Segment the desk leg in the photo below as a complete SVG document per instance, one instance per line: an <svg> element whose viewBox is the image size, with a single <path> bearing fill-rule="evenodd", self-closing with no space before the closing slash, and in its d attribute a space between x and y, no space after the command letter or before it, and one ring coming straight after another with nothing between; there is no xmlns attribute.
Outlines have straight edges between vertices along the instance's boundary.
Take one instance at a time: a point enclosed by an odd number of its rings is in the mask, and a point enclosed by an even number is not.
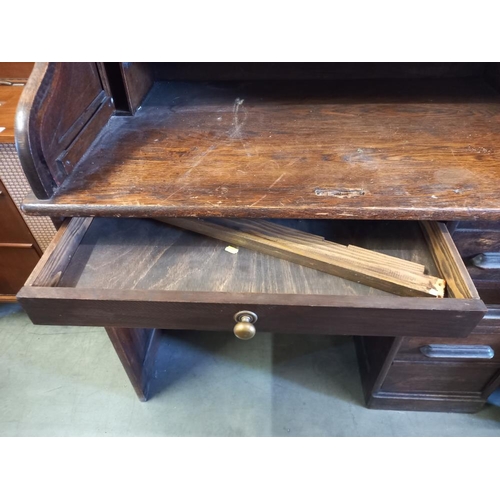
<svg viewBox="0 0 500 500"><path fill-rule="evenodd" d="M141 401L147 401L149 394L149 387L156 350L159 331L154 329L106 328L107 333L137 395Z"/></svg>

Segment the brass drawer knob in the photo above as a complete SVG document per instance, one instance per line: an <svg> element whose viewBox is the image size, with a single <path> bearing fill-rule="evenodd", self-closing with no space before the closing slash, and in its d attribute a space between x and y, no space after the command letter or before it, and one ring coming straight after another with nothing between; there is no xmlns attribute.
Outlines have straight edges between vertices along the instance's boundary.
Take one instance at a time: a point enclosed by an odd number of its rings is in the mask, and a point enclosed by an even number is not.
<svg viewBox="0 0 500 500"><path fill-rule="evenodd" d="M250 311L241 311L236 313L234 317L236 324L233 329L233 331L236 337L242 340L249 340L255 336L256 330L254 324L258 318L256 314Z"/></svg>

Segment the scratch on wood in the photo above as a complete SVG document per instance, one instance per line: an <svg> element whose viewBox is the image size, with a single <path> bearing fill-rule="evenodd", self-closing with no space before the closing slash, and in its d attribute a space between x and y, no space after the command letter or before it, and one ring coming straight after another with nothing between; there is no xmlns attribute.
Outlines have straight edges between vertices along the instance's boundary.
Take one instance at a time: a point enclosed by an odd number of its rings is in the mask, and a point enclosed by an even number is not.
<svg viewBox="0 0 500 500"><path fill-rule="evenodd" d="M241 128L246 118L246 110L245 113L245 118L243 122L240 122L238 114L240 109L244 102L244 99L236 98L233 107L233 115L232 130L230 133L231 138L241 138Z"/></svg>
<svg viewBox="0 0 500 500"><path fill-rule="evenodd" d="M271 188L279 182L286 174L287 173L283 173L267 188L269 189Z"/></svg>
<svg viewBox="0 0 500 500"><path fill-rule="evenodd" d="M365 190L361 188L346 188L328 189L324 189L318 188L313 192L318 196L324 196L342 198L350 198L360 196L367 194Z"/></svg>
<svg viewBox="0 0 500 500"><path fill-rule="evenodd" d="M244 118L242 122L240 122L238 114L244 102L244 99L236 98L233 107L233 116L232 129L229 134L230 138L239 138L247 155L248 156L252 156L241 139L241 129L245 122L247 117L247 112L244 108ZM195 168L210 154L221 144L216 142L207 148L193 159L193 162L189 169L181 176L181 178L187 176Z"/></svg>
<svg viewBox="0 0 500 500"><path fill-rule="evenodd" d="M258 200L251 204L250 207L253 207L254 206L267 197L267 194L266 194L262 196L258 199Z"/></svg>
<svg viewBox="0 0 500 500"><path fill-rule="evenodd" d="M247 119L248 114L245 108L243 108L244 99L236 98L233 107L233 117L232 128L229 133L229 137L232 139L239 139L244 149L247 156L252 158L252 152L247 149L247 146L243 140L241 132L244 125ZM244 117L241 122L239 118L240 107L244 113Z"/></svg>
<svg viewBox="0 0 500 500"><path fill-rule="evenodd" d="M179 178L180 179L181 179L189 175L193 169L194 169L200 165L204 159L216 149L219 145L218 143L214 143L203 151L193 158L193 162L189 169L184 172Z"/></svg>

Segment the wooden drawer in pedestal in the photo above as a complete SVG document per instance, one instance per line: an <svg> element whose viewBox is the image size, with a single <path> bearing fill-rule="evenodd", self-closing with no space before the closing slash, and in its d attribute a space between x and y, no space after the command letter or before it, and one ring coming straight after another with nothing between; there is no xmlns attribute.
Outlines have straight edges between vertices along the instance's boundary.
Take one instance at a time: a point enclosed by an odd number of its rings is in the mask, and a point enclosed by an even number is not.
<svg viewBox="0 0 500 500"><path fill-rule="evenodd" d="M489 383L500 371L500 363L482 363L478 360L456 361L414 362L399 361L395 360L381 387L381 392L392 393L434 394L439 393L447 394L451 393L460 394L468 393L475 394L479 397Z"/></svg>
<svg viewBox="0 0 500 500"><path fill-rule="evenodd" d="M368 406L372 408L410 410L472 412L477 411L482 408L491 392L500 385L500 310L498 306L490 306L485 316L471 334L465 338L406 337L401 339L384 337L376 338L361 337L356 341L363 385Z"/></svg>
<svg viewBox="0 0 500 500"><path fill-rule="evenodd" d="M225 251L225 243L148 219L93 218L75 218L65 223L18 297L33 322L38 324L89 325L134 328L193 329L231 332L234 325L234 315L244 309L258 315L257 332L347 335L457 337L467 336L475 327L486 311L444 225L432 222L439 243L432 251L419 223L410 221L281 220L277 222L317 234L344 244L350 243L424 264L430 274L448 279L448 297L441 299L426 297L402 297L243 248L235 255Z"/></svg>

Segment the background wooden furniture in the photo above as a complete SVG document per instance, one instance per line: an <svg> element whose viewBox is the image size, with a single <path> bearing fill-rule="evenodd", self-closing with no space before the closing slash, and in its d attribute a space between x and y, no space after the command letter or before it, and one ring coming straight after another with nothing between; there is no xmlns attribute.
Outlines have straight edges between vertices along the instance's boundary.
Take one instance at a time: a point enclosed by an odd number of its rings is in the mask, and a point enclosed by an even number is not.
<svg viewBox="0 0 500 500"><path fill-rule="evenodd" d="M29 214L75 217L65 223L18 297L33 321L41 324L104 325L139 396L146 399L157 328L231 330L238 311L250 310L258 315L257 334L266 331L356 336L364 389L369 407L447 411L477 411L498 382L498 360L490 355L498 344L495 295L489 295L487 309L474 286L475 270L465 264L446 226L426 239L418 224L418 220L461 221L448 227L459 235L471 223L485 231L500 218L500 165L496 148L500 135L500 95L497 89L499 70L497 64L295 65L226 65L118 63L38 63L21 99L16 134L22 165L37 197L25 201L24 208ZM223 243L151 220L122 217L281 217L281 222L344 244L354 244L418 262L448 283L446 298L401 297L242 248L236 257L225 252ZM476 357L463 359L470 345Z"/></svg>
<svg viewBox="0 0 500 500"><path fill-rule="evenodd" d="M17 105L27 79L33 67L33 63L0 63L0 301L15 301L15 295L19 291L41 256L42 251L27 222L18 209L17 201L28 193L29 189L15 151L14 144L14 122ZM46 218L33 218L35 228ZM53 225L47 239L53 237L54 233ZM42 238L42 246L46 240Z"/></svg>
<svg viewBox="0 0 500 500"><path fill-rule="evenodd" d="M15 301L17 292L19 291L37 263L42 253L8 193L2 182L0 180L0 301Z"/></svg>

